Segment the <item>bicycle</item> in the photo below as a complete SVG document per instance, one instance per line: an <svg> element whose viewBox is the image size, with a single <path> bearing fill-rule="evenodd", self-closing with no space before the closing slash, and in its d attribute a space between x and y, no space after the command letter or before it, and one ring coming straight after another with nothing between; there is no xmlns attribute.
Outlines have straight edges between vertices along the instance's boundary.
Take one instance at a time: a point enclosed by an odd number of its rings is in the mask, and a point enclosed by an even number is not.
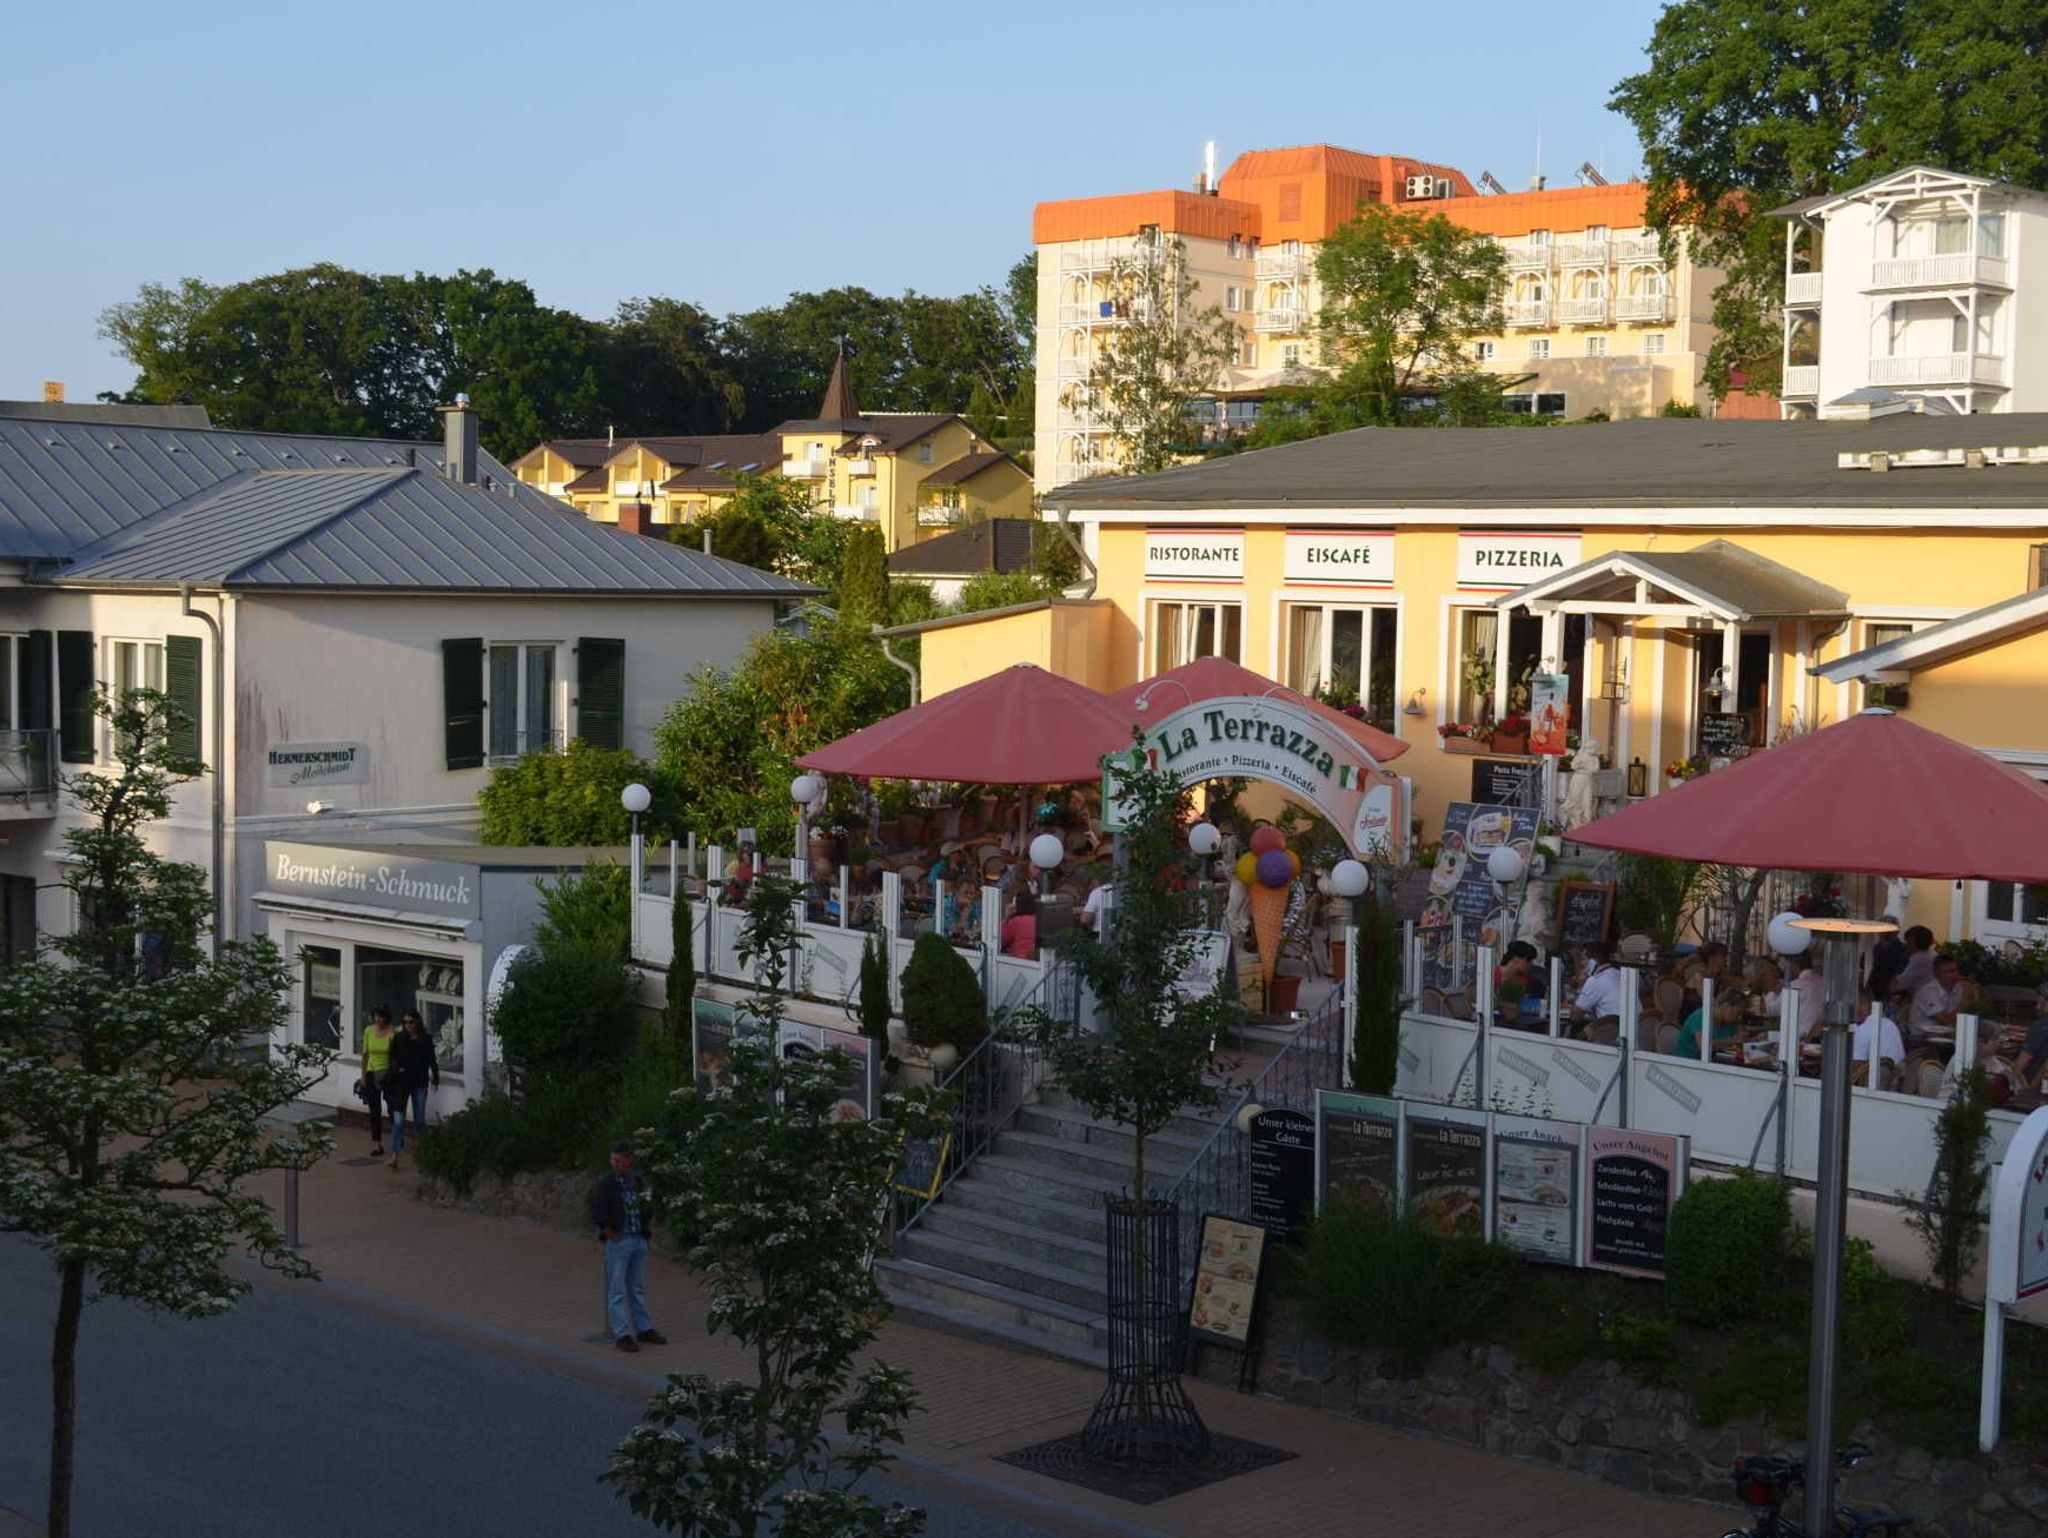
<svg viewBox="0 0 2048 1538"><path fill-rule="evenodd" d="M1738 1498L1751 1511L1752 1527L1727 1531L1722 1538L1809 1538L1804 1528L1783 1512L1790 1494L1804 1486L1806 1469L1802 1461L1773 1456L1738 1458L1732 1470ZM1911 1525L1913 1517L1872 1508L1836 1507L1834 1538L1878 1538ZM1866 1444L1850 1443L1835 1452L1837 1468L1853 1468L1873 1455Z"/></svg>

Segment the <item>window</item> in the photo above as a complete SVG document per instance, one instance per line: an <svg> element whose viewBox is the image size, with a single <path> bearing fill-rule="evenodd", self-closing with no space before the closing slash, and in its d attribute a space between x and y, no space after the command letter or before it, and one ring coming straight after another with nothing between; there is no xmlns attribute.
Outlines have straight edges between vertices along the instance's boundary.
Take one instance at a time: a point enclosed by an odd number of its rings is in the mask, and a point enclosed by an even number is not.
<svg viewBox="0 0 2048 1538"><path fill-rule="evenodd" d="M1608 350L1608 338L1603 335L1595 335L1586 337L1585 346L1586 357L1606 357Z"/></svg>
<svg viewBox="0 0 2048 1538"><path fill-rule="evenodd" d="M493 761L508 761L529 753L547 751L557 746L555 694L557 643L494 643L488 647L488 690L486 709L488 752Z"/></svg>
<svg viewBox="0 0 2048 1538"><path fill-rule="evenodd" d="M1498 343L1492 340L1482 340L1473 343L1473 354L1475 361L1482 362L1492 361L1497 357Z"/></svg>
<svg viewBox="0 0 2048 1538"><path fill-rule="evenodd" d="M107 643L103 654L108 670L105 686L116 705L131 691L142 689L162 691L164 687L164 647L160 641L114 640ZM116 753L116 745L109 733L104 735L104 756L111 761Z"/></svg>
<svg viewBox="0 0 2048 1538"><path fill-rule="evenodd" d="M1454 618L1458 643L1455 656L1457 671L1452 681L1452 696L1458 702L1454 719L1461 722L1489 722L1496 718L1494 707L1502 612L1491 607L1457 611ZM1528 709L1528 679L1541 664L1542 620L1524 610L1514 610L1506 616L1507 707L1511 712Z"/></svg>
<svg viewBox="0 0 2048 1538"><path fill-rule="evenodd" d="M1245 301L1246 289L1239 285L1227 285L1225 289L1225 303L1224 307L1227 312L1241 312L1248 307Z"/></svg>
<svg viewBox="0 0 2048 1538"><path fill-rule="evenodd" d="M1152 673L1164 672L1200 657L1217 656L1234 662L1240 660L1241 640L1241 605L1234 603L1159 601L1152 606Z"/></svg>
<svg viewBox="0 0 2048 1538"><path fill-rule="evenodd" d="M1979 216L1978 225L1979 253L1987 257L2002 258L2005 253L2005 216L2001 214L1985 214Z"/></svg>
<svg viewBox="0 0 2048 1538"><path fill-rule="evenodd" d="M2037 544L2030 547L2028 558L2028 590L2037 590L2048 586L2048 544Z"/></svg>
<svg viewBox="0 0 2048 1538"><path fill-rule="evenodd" d="M1240 339L1239 364L1248 367L1256 366L1258 359L1258 345L1256 335L1247 334Z"/></svg>
<svg viewBox="0 0 2048 1538"><path fill-rule="evenodd" d="M1296 605L1288 605L1286 679L1290 688L1307 695L1319 694L1339 705L1364 704L1368 720L1391 731L1397 707L1394 669L1398 638L1399 611L1389 606Z"/></svg>
<svg viewBox="0 0 2048 1538"><path fill-rule="evenodd" d="M1297 343L1284 343L1281 349L1281 363L1284 368L1293 368L1299 366L1301 359L1301 345Z"/></svg>
<svg viewBox="0 0 2048 1538"><path fill-rule="evenodd" d="M1527 236L1527 244L1531 249L1540 251L1547 250L1550 244L1551 231L1545 229L1532 229Z"/></svg>
<svg viewBox="0 0 2048 1538"><path fill-rule="evenodd" d="M1909 622L1866 622L1864 628L1863 647L1867 649L1887 644L1913 633L1917 627Z"/></svg>
<svg viewBox="0 0 2048 1538"><path fill-rule="evenodd" d="M2016 938L2027 930L2048 926L2048 888L2020 886L2007 883L1984 883L1984 915L1987 932L1996 925L2001 938Z"/></svg>
<svg viewBox="0 0 2048 1538"><path fill-rule="evenodd" d="M928 441L919 445L919 460L920 464L931 465L934 461L934 445Z"/></svg>
<svg viewBox="0 0 2048 1538"><path fill-rule="evenodd" d="M1667 337L1665 333L1647 333L1642 338L1642 352L1647 355L1661 355L1665 353Z"/></svg>
<svg viewBox="0 0 2048 1538"><path fill-rule="evenodd" d="M1504 394L1501 399L1505 410L1512 414L1532 414L1540 416L1563 416L1566 412L1566 395L1562 392L1539 392L1532 393Z"/></svg>
<svg viewBox="0 0 2048 1538"><path fill-rule="evenodd" d="M1529 339L1527 351L1528 358L1532 360L1548 360L1551 356L1551 339L1540 337Z"/></svg>
<svg viewBox="0 0 2048 1538"><path fill-rule="evenodd" d="M1970 232L1970 220L1964 215L1938 217L1934 224L1934 249L1936 254L1958 254L1968 251Z"/></svg>
<svg viewBox="0 0 2048 1538"><path fill-rule="evenodd" d="M1587 244L1595 244L1604 243L1609 237L1609 227L1602 224L1593 224L1586 227L1583 238Z"/></svg>

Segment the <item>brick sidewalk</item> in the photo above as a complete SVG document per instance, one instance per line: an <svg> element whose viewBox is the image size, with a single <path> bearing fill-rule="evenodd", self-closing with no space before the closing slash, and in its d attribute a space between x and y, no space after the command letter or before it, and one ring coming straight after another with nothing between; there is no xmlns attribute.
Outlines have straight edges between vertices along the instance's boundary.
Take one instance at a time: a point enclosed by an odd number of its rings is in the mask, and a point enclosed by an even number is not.
<svg viewBox="0 0 2048 1538"><path fill-rule="evenodd" d="M1088 1370L892 1322L884 1330L876 1355L912 1374L925 1409L908 1427L907 1450L914 1462L1016 1493L1030 1501L1187 1538L1249 1538L1279 1525L1303 1536L1396 1530L1406 1538L1564 1538L1684 1538L1726 1531L1725 1514L1712 1508L1630 1493L1592 1479L1191 1382L1189 1386L1212 1430L1291 1450L1294 1460L1151 1505L1139 1507L997 1463L994 1457L1080 1427L1101 1388L1100 1376ZM415 1177L362 1161L364 1135L349 1131L340 1157L307 1173L302 1184L302 1240L326 1280L461 1327L569 1358L587 1372L642 1381L651 1392L666 1372L730 1373L739 1367L736 1349L705 1334L700 1289L681 1266L656 1256L649 1269L649 1309L672 1343L629 1358L613 1349L602 1323L599 1252L594 1240L513 1221L443 1209L413 1199ZM282 1179L273 1176L267 1194L278 1200Z"/></svg>

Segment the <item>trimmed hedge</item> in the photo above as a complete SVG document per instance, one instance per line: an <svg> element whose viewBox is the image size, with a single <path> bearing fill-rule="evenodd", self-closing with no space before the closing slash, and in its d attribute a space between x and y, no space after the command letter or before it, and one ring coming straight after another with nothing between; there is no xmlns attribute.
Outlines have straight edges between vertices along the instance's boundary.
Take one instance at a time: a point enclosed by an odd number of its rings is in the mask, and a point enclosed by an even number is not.
<svg viewBox="0 0 2048 1538"><path fill-rule="evenodd" d="M1505 1307L1522 1267L1519 1257L1504 1247L1471 1237L1444 1237L1416 1214L1392 1214L1356 1203L1334 1202L1325 1207L1310 1231L1302 1262L1304 1300L1311 1321L1322 1332L1341 1342L1393 1350L1411 1365L1420 1366L1436 1348L1479 1337Z"/></svg>
<svg viewBox="0 0 2048 1538"><path fill-rule="evenodd" d="M902 978L903 1018L908 1039L925 1048L947 1044L966 1054L986 1035L986 1005L975 969L943 936L929 932L918 936Z"/></svg>
<svg viewBox="0 0 2048 1538"><path fill-rule="evenodd" d="M1788 1187L1779 1181L1743 1174L1731 1179L1703 1179L1692 1184L1673 1209L1667 1237L1665 1295L1670 1312L1680 1320L1700 1324L1725 1324L1729 1319L1775 1317L1787 1300L1786 1269L1792 1225Z"/></svg>

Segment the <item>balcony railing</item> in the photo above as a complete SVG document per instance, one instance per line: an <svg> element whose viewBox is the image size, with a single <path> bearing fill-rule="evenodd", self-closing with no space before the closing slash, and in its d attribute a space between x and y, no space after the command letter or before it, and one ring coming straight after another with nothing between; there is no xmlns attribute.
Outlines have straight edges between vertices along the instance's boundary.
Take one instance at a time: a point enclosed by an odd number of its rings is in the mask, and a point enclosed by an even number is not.
<svg viewBox="0 0 2048 1538"><path fill-rule="evenodd" d="M1060 271L1067 272L1106 271L1158 249L1156 244L1133 236L1102 239L1071 243L1063 247L1060 254Z"/></svg>
<svg viewBox="0 0 2048 1538"><path fill-rule="evenodd" d="M0 729L0 812L45 812L54 810L58 785L57 745L55 729Z"/></svg>
<svg viewBox="0 0 2048 1538"><path fill-rule="evenodd" d="M2008 287L2006 262L2000 258L1960 253L1918 257L1886 259L1873 262L1871 285L1872 289L1941 288L1980 286Z"/></svg>
<svg viewBox="0 0 2048 1538"><path fill-rule="evenodd" d="M1541 327L1551 324L1551 303L1546 300L1506 301L1502 307L1506 324L1511 327Z"/></svg>
<svg viewBox="0 0 2048 1538"><path fill-rule="evenodd" d="M1256 313L1256 330L1261 333L1297 333L1308 329L1311 314L1304 308L1296 306L1261 310Z"/></svg>
<svg viewBox="0 0 2048 1538"><path fill-rule="evenodd" d="M791 459L781 462L781 474L792 479L827 479L830 473L830 459L822 457L817 458Z"/></svg>
<svg viewBox="0 0 2048 1538"><path fill-rule="evenodd" d="M1606 240L1556 242L1553 247L1556 263L1560 266L1604 266L1610 261L1610 246Z"/></svg>
<svg viewBox="0 0 2048 1538"><path fill-rule="evenodd" d="M1061 484L1109 474L1112 467L1105 462L1096 460L1081 461L1062 459L1055 462L1055 482Z"/></svg>
<svg viewBox="0 0 2048 1538"><path fill-rule="evenodd" d="M1654 235L1615 236L1610 243L1614 262L1626 262L1662 261L1661 241Z"/></svg>
<svg viewBox="0 0 2048 1538"><path fill-rule="evenodd" d="M1789 365L1784 368L1780 398L1790 400L1804 400L1818 398L1820 369L1818 365Z"/></svg>
<svg viewBox="0 0 2048 1538"><path fill-rule="evenodd" d="M2004 361L2002 357L1970 353L1946 353L1926 355L1874 358L1870 360L1869 381L1871 385L1973 385L2003 386L2005 382Z"/></svg>
<svg viewBox="0 0 2048 1538"><path fill-rule="evenodd" d="M488 763L493 766L509 765L530 754L564 751L565 741L563 730L553 728L496 730L495 723L488 737Z"/></svg>
<svg viewBox="0 0 2048 1538"><path fill-rule="evenodd" d="M876 462L872 457L862 456L847 459L846 465L848 475L858 477L871 476L876 473Z"/></svg>
<svg viewBox="0 0 2048 1538"><path fill-rule="evenodd" d="M1061 379L1079 380L1087 378L1092 369L1092 363L1089 358L1077 356L1063 356L1058 359L1057 370L1057 377Z"/></svg>
<svg viewBox="0 0 2048 1538"><path fill-rule="evenodd" d="M851 521L875 521L879 519L880 513L879 503L834 503L832 510L835 517Z"/></svg>
<svg viewBox="0 0 2048 1538"><path fill-rule="evenodd" d="M1609 315L1609 301L1605 296L1568 298L1559 301L1559 322L1581 324L1606 322Z"/></svg>
<svg viewBox="0 0 2048 1538"><path fill-rule="evenodd" d="M1615 299L1615 318L1621 321L1650 322L1662 322L1671 318L1671 298L1665 294L1623 294Z"/></svg>
<svg viewBox="0 0 2048 1538"><path fill-rule="evenodd" d="M937 527L957 525L965 521L966 513L964 507L939 503L925 503L919 505L916 511L916 522L921 527Z"/></svg>
<svg viewBox="0 0 2048 1538"><path fill-rule="evenodd" d="M1509 268L1548 268L1551 261L1551 250L1548 245L1532 246L1525 243L1508 244L1504 248Z"/></svg>
<svg viewBox="0 0 2048 1538"><path fill-rule="evenodd" d="M1313 273L1313 258L1306 252L1269 251L1261 249L1256 259L1255 271L1258 277L1284 280L1304 278Z"/></svg>
<svg viewBox="0 0 2048 1538"><path fill-rule="evenodd" d="M1822 274L1818 271L1793 273L1787 276L1786 303L1793 305L1805 305L1820 304L1822 296Z"/></svg>

